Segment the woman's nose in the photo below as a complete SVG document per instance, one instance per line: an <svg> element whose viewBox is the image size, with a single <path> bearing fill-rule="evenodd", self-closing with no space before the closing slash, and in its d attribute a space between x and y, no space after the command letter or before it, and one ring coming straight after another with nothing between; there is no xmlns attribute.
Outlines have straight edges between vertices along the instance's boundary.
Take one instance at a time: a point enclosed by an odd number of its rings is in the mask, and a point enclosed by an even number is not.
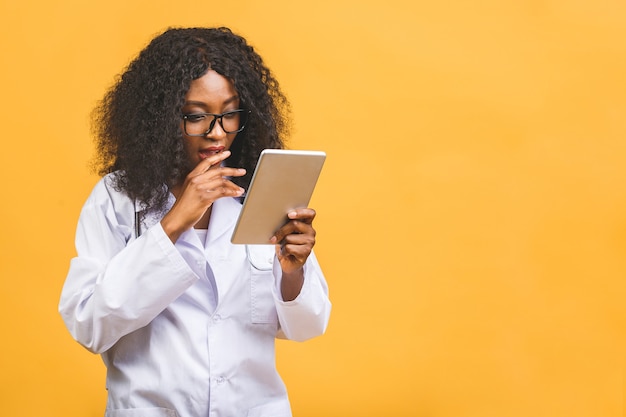
<svg viewBox="0 0 626 417"><path fill-rule="evenodd" d="M210 131L205 137L206 139L217 140L224 138L227 135L222 126L219 120L216 120L213 127Z"/></svg>

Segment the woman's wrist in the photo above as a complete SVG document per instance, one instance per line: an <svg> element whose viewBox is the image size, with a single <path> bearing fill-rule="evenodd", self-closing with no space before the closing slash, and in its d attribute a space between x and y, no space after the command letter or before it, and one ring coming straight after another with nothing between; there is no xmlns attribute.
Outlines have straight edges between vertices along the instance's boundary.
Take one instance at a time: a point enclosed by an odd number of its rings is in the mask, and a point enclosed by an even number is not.
<svg viewBox="0 0 626 417"><path fill-rule="evenodd" d="M170 239L175 244L179 237L181 236L185 229L182 225L177 225L175 220L170 216L167 215L162 218L161 222L161 226L166 234Z"/></svg>
<svg viewBox="0 0 626 417"><path fill-rule="evenodd" d="M282 271L281 288L281 294L284 301L291 301L295 299L299 295L303 285L304 281L304 271L302 267L294 271L290 272Z"/></svg>

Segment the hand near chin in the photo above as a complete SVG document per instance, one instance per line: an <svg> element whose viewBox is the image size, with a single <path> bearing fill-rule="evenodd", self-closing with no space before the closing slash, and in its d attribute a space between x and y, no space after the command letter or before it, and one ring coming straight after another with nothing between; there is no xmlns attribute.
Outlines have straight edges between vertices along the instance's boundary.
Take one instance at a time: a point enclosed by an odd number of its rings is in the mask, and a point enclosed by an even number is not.
<svg viewBox="0 0 626 417"><path fill-rule="evenodd" d="M235 184L225 177L239 177L245 175L245 169L225 167L220 166L221 162L230 156L230 151L225 151L202 160L187 176L183 184L172 191L176 197L176 201L170 210L161 221L161 226L174 243L182 233L195 225L217 199L225 197L238 197L244 193L244 189Z"/></svg>

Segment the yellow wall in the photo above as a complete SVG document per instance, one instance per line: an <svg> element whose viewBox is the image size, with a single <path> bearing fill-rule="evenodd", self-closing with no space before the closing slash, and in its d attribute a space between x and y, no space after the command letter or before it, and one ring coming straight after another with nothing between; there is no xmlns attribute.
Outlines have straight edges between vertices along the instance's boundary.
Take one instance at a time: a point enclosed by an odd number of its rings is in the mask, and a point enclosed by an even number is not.
<svg viewBox="0 0 626 417"><path fill-rule="evenodd" d="M357 0L198 2L152 0L64 1L0 0L0 174L3 194L1 207L0 402L3 416L63 417L104 415L104 365L71 339L56 311L58 296L73 252L73 234L80 207L97 178L86 167L92 153L87 114L129 59L155 34L169 25L228 25L248 38L266 58L292 100L296 125L291 148L325 149L329 157L313 203L318 210L318 253L331 287L334 310L327 336L303 344L279 342L279 366L289 387L296 416L414 416L435 417L622 416L624 389L622 363L626 326L626 3L622 0L549 0L361 1Z"/></svg>

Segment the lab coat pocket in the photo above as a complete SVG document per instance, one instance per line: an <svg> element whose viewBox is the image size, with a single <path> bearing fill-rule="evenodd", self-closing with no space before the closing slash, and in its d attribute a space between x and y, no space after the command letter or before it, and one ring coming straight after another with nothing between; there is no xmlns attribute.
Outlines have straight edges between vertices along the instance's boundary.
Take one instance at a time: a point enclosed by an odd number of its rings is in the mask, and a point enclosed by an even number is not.
<svg viewBox="0 0 626 417"><path fill-rule="evenodd" d="M251 318L253 323L277 323L278 319L272 289L275 284L273 273L274 246L247 246L246 250L251 270Z"/></svg>
<svg viewBox="0 0 626 417"><path fill-rule="evenodd" d="M288 400L279 400L281 401L276 401L253 408L248 411L247 417L291 417L292 415L289 402Z"/></svg>
<svg viewBox="0 0 626 417"><path fill-rule="evenodd" d="M105 417L179 417L178 413L175 410L163 408L158 408L143 408L127 409L107 410L105 413Z"/></svg>

